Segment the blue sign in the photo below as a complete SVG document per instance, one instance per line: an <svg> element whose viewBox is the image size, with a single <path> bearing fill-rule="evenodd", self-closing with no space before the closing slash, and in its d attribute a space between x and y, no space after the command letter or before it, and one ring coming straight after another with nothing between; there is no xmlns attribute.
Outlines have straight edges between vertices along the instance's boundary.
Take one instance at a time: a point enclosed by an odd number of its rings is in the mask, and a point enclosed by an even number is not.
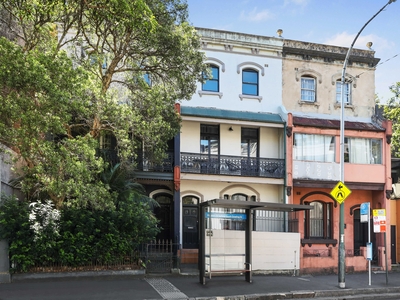
<svg viewBox="0 0 400 300"><path fill-rule="evenodd" d="M246 220L246 214L242 213L229 213L211 212L206 212L205 215L206 218L218 218L223 219L240 220Z"/></svg>
<svg viewBox="0 0 400 300"><path fill-rule="evenodd" d="M367 202L364 202L366 203L362 203L360 206L360 214L363 215L368 215L370 210L369 208L369 204L371 203Z"/></svg>

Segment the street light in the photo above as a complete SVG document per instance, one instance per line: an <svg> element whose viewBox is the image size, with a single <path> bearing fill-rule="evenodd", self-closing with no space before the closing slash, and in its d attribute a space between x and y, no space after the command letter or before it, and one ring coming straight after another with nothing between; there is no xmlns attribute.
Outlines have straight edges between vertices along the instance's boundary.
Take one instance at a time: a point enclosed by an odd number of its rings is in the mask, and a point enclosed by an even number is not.
<svg viewBox="0 0 400 300"><path fill-rule="evenodd" d="M353 47L356 41L361 33L368 24L381 12L390 4L397 0L389 0L381 9L366 22L357 34L347 52L343 65L341 80L341 104L340 127L340 179L344 184L344 89L346 69L349 57ZM340 229L339 233L340 237L339 243L338 278L340 288L345 288L345 261L344 220L344 201L340 205Z"/></svg>

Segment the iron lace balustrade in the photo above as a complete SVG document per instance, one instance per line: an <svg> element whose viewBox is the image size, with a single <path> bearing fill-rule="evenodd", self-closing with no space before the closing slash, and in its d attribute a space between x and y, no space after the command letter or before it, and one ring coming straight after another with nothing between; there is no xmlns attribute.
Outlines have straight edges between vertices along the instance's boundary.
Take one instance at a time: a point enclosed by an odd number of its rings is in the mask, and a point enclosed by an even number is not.
<svg viewBox="0 0 400 300"><path fill-rule="evenodd" d="M146 153L138 155L136 169L140 171L157 172L169 172L169 173L173 172L173 168L174 162L173 152L166 152L167 155L165 159L160 163L156 163L151 157L151 155L146 154Z"/></svg>
<svg viewBox="0 0 400 300"><path fill-rule="evenodd" d="M285 164L284 159L258 158L243 157L237 156L211 155L188 153L181 153L181 172L189 173L229 175L242 176L258 177L275 178L284 178L285 172Z"/></svg>

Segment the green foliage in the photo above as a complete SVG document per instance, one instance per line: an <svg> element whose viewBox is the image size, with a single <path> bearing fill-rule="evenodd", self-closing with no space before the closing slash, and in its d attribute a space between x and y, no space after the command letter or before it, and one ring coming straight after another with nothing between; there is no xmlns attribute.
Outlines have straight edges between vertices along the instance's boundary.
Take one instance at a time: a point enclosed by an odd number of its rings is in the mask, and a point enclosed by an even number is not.
<svg viewBox="0 0 400 300"><path fill-rule="evenodd" d="M393 98L389 99L386 106L384 106L384 117L392 121L392 132L391 148L392 156L400 157L400 121L399 123L400 117L400 82L399 82L389 88L393 94Z"/></svg>
<svg viewBox="0 0 400 300"><path fill-rule="evenodd" d="M55 264L60 264L71 267L90 265L94 263L101 264L111 263L120 259L125 256L129 256L136 250L139 245L155 238L158 232L157 223L148 205L135 198L124 199L116 210L88 210L65 207L61 211L59 219L55 218L48 218L51 211L47 205L34 206L10 197L3 196L3 201L0 207L0 239L6 239L9 243L10 260L17 271L27 272L32 266L39 265L43 266ZM32 218L34 212L36 217ZM41 211L37 210L41 206Z"/></svg>
<svg viewBox="0 0 400 300"><path fill-rule="evenodd" d="M59 209L64 203L72 207L111 208L116 201L106 185L97 180L106 165L96 152L100 136L108 135L116 140L115 150L122 165L130 164L139 149L151 153L152 158L162 160L168 142L179 132L181 119L174 109L175 102L191 98L195 90L197 81L202 80L204 54L200 52L200 38L187 21L187 3L183 0L128 0L62 1L9 0L0 2L1 20L17 38L14 42L0 39L0 141L13 149L24 162L22 186L29 196L36 199L47 195ZM144 82L143 77L146 73L152 81L150 85Z"/></svg>

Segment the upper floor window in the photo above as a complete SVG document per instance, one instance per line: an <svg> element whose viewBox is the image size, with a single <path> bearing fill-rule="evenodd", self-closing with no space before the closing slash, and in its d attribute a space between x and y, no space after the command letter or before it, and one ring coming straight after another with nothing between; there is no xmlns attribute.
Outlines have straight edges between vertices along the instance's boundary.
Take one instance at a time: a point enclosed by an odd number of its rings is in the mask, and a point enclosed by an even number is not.
<svg viewBox="0 0 400 300"><path fill-rule="evenodd" d="M344 156L344 161L346 162L358 164L382 164L382 140L378 139L356 138L349 138L345 137L345 141L344 149L345 147Z"/></svg>
<svg viewBox="0 0 400 300"><path fill-rule="evenodd" d="M327 135L317 135L309 134L295 133L293 141L293 159L298 160L310 161L331 162L335 162L335 137Z"/></svg>
<svg viewBox="0 0 400 300"><path fill-rule="evenodd" d="M214 65L210 65L209 67L212 75L208 76L205 74L203 74L204 79L205 81L202 86L202 90L205 91L215 92L219 92L219 69L218 67Z"/></svg>
<svg viewBox="0 0 400 300"><path fill-rule="evenodd" d="M217 125L213 125L201 124L200 135L200 153L203 154L207 154L209 155L214 154L218 154L219 152L219 126Z"/></svg>
<svg viewBox="0 0 400 300"><path fill-rule="evenodd" d="M346 81L343 85L344 91L344 104L347 105L351 104L351 83L347 82ZM341 104L341 99L342 85L341 80L340 80L336 82L336 102Z"/></svg>
<svg viewBox="0 0 400 300"><path fill-rule="evenodd" d="M242 128L241 131L241 155L245 157L258 157L258 129L252 128Z"/></svg>
<svg viewBox="0 0 400 300"><path fill-rule="evenodd" d="M311 102L315 102L316 100L316 82L315 78L311 77L303 76L305 77L301 77L301 101Z"/></svg>
<svg viewBox="0 0 400 300"><path fill-rule="evenodd" d="M309 211L305 211L305 219L304 226L305 224L304 237L306 239L332 239L332 203L328 203L320 201L313 201L308 204L314 208Z"/></svg>
<svg viewBox="0 0 400 300"><path fill-rule="evenodd" d="M259 82L259 76L257 71L250 69L244 69L242 72L242 94L247 95L248 95L258 96L259 90L259 86L258 88Z"/></svg>

